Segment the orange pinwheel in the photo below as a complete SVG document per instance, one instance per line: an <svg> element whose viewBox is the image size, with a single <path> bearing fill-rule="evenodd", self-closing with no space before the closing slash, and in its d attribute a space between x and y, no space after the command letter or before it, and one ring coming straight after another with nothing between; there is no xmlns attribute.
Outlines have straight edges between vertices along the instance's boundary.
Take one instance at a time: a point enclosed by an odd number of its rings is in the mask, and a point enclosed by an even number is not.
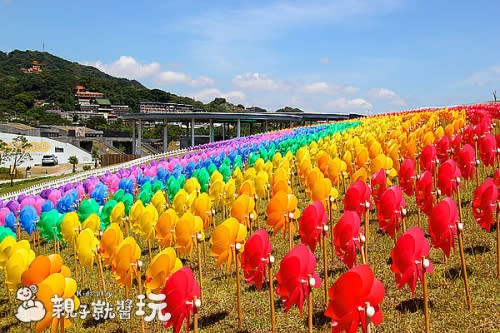
<svg viewBox="0 0 500 333"><path fill-rule="evenodd" d="M123 234L118 224L113 223L103 232L100 242L99 251L102 258L105 264L110 265L114 257L116 252L119 245L123 240Z"/></svg>
<svg viewBox="0 0 500 333"><path fill-rule="evenodd" d="M112 261L112 266L113 274L115 278L120 285L124 286L127 291L130 290L133 278L137 275L137 265L141 255L141 250L134 239L131 237L126 237L120 244Z"/></svg>
<svg viewBox="0 0 500 333"><path fill-rule="evenodd" d="M234 218L228 218L221 224L217 226L210 240L211 246L210 255L215 256L217 266L219 266L226 262L226 270L228 273L231 269L231 265L234 258L234 254L233 251L237 243L242 244L246 238L247 230L244 225Z"/></svg>
<svg viewBox="0 0 500 333"><path fill-rule="evenodd" d="M171 247L169 247L164 249L156 255L153 258L147 269L146 274L145 285L146 289L146 293L157 292L164 286L166 279L182 267L182 263L177 256L175 250Z"/></svg>
<svg viewBox="0 0 500 333"><path fill-rule="evenodd" d="M22 273L21 280L22 284L26 286L37 285L50 275L56 273L62 273L65 277L69 277L71 275L68 267L63 264L62 257L58 254L52 254L48 256L42 255L38 256L32 261L27 270Z"/></svg>
<svg viewBox="0 0 500 333"><path fill-rule="evenodd" d="M155 226L156 231L155 235L161 247L165 247L172 246L175 244L175 229L177 222L179 218L173 209L169 208L161 214Z"/></svg>
<svg viewBox="0 0 500 333"><path fill-rule="evenodd" d="M254 199L246 194L242 194L233 202L231 212L231 216L237 219L241 223L247 227L250 225L250 221L256 218L255 205Z"/></svg>
<svg viewBox="0 0 500 333"><path fill-rule="evenodd" d="M288 219L299 218L300 212L297 207L298 201L294 194L288 194L282 191L281 191L274 195L271 199L268 204L266 212L267 216L267 224L273 228L273 235L283 228L283 234L285 233L287 228L286 222ZM294 223L288 223L292 229L292 235L296 232Z"/></svg>

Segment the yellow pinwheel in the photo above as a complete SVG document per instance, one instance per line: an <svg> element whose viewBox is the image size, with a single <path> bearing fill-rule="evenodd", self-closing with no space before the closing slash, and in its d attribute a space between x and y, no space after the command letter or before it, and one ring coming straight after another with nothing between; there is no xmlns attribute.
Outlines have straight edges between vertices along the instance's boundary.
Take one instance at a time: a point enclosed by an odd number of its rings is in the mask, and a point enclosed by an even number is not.
<svg viewBox="0 0 500 333"><path fill-rule="evenodd" d="M141 200L137 200L131 207L130 209L129 216L129 220L130 226L133 232L138 233L140 230L140 220L142 213L143 209L145 208L143 203Z"/></svg>
<svg viewBox="0 0 500 333"><path fill-rule="evenodd" d="M6 263L5 268L5 285L9 291L15 291L17 287L21 282L21 277L25 270L26 271L31 263L35 258L35 254L33 250L31 250L29 242L24 240L18 242L13 246L11 254Z"/></svg>
<svg viewBox="0 0 500 333"><path fill-rule="evenodd" d="M175 246L180 256L184 256L188 255L191 259L195 243L198 237L202 239L204 238L203 229L203 222L200 217L196 218L191 212L186 212L178 221L175 228L176 244Z"/></svg>
<svg viewBox="0 0 500 333"><path fill-rule="evenodd" d="M269 178L267 173L263 170L262 170L257 173L257 174L254 180L255 186L255 191L259 199L260 198L267 198L269 194L269 188L268 190L269 184Z"/></svg>
<svg viewBox="0 0 500 333"><path fill-rule="evenodd" d="M167 204L166 198L164 193L162 190L158 190L153 196L151 200L151 204L155 207L156 210L158 215L159 215L165 211Z"/></svg>
<svg viewBox="0 0 500 333"><path fill-rule="evenodd" d="M196 177L192 177L187 180L186 181L184 185L184 189L188 194L195 193L199 193L201 189L201 186L197 178Z"/></svg>
<svg viewBox="0 0 500 333"><path fill-rule="evenodd" d="M81 226L77 212L68 212L64 217L61 223L61 233L65 242L74 246Z"/></svg>
<svg viewBox="0 0 500 333"><path fill-rule="evenodd" d="M151 204L150 204L144 208L141 214L140 221L140 227L139 234L144 237L148 240L154 239L155 226L158 220L158 213L155 207Z"/></svg>
<svg viewBox="0 0 500 333"><path fill-rule="evenodd" d="M176 212L179 216L185 213L191 206L193 202L197 195L198 194L194 192L190 194L188 194L184 189L180 189L177 193L174 198L173 203L173 207Z"/></svg>
<svg viewBox="0 0 500 333"><path fill-rule="evenodd" d="M123 222L125 218L125 206L123 202L118 202L113 208L110 215L110 223L112 224L116 224L121 225Z"/></svg>
<svg viewBox="0 0 500 333"><path fill-rule="evenodd" d="M100 228L100 217L96 214L94 213L92 214L86 218L82 225L82 230L84 229L88 229L92 230L93 233L96 234L99 232Z"/></svg>
<svg viewBox="0 0 500 333"><path fill-rule="evenodd" d="M204 228L208 228L210 221L210 219L213 215L212 209L212 205L210 197L207 193L202 193L194 200L192 208L193 213L201 218L203 222Z"/></svg>
<svg viewBox="0 0 500 333"><path fill-rule="evenodd" d="M155 226L155 236L159 243L160 247L167 247L175 245L175 229L178 219L179 219L176 213L173 209L169 208L160 215L157 222Z"/></svg>
<svg viewBox="0 0 500 333"><path fill-rule="evenodd" d="M146 293L154 292L158 292L165 284L166 279L182 267L182 263L177 256L175 251L173 247L169 247L164 249L156 255L153 258L147 269L146 274L145 285L146 289Z"/></svg>
<svg viewBox="0 0 500 333"><path fill-rule="evenodd" d="M234 258L234 249L237 243L244 245L243 244L247 234L247 228L234 218L228 218L221 224L217 226L210 240L211 247L210 254L211 255L216 257L216 262L217 266L221 266L224 263L226 263L226 270L228 273L231 269L231 265Z"/></svg>
<svg viewBox="0 0 500 333"><path fill-rule="evenodd" d="M77 238L78 258L81 265L86 268L91 269L93 266L95 258L97 251L97 247L99 244L99 242L95 236L93 230L89 228L86 228L79 234Z"/></svg>
<svg viewBox="0 0 500 333"><path fill-rule="evenodd" d="M235 218L244 225L249 228L251 222L256 218L255 205L254 199L246 194L242 194L233 202L231 210L231 216Z"/></svg>

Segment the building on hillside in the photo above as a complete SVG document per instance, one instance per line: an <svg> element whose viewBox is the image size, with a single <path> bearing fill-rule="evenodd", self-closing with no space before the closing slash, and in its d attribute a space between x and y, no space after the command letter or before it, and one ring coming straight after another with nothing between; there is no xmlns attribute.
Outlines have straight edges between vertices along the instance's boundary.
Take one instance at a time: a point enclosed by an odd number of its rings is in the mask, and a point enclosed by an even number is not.
<svg viewBox="0 0 500 333"><path fill-rule="evenodd" d="M91 138L103 137L103 131L94 130L86 127L80 126L61 126L45 125L41 125L40 128L40 137L52 137L56 138L61 137Z"/></svg>
<svg viewBox="0 0 500 333"><path fill-rule="evenodd" d="M77 98L78 102L79 105L86 104L91 104L91 102L98 98L103 98L104 94L100 92L95 92L89 91L82 85L76 85L75 88L75 97Z"/></svg>
<svg viewBox="0 0 500 333"><path fill-rule="evenodd" d="M42 72L41 66L39 62L35 60L34 60L31 62L31 66L28 68L21 68L21 70L23 73L32 74L38 74Z"/></svg>
<svg viewBox="0 0 500 333"><path fill-rule="evenodd" d="M127 105L113 105L109 99L105 98L104 94L100 92L95 92L89 91L82 85L77 85L75 88L75 96L77 99L76 110L67 114L66 118L72 121L75 119L84 120L94 117L102 117L108 121L115 121L120 116L130 111L129 106Z"/></svg>

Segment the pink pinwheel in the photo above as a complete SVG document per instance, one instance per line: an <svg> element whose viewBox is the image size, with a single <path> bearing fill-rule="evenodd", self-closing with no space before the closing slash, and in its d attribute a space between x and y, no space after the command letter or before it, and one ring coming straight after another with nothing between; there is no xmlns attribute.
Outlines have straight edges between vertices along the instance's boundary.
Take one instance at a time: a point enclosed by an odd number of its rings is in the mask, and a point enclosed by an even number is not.
<svg viewBox="0 0 500 333"><path fill-rule="evenodd" d="M494 216L497 209L497 203L499 200L499 192L497 186L491 178L487 178L474 192L474 198L472 204L473 214L477 223L487 232L490 232L491 227L495 224Z"/></svg>
<svg viewBox="0 0 500 333"><path fill-rule="evenodd" d="M371 192L369 187L363 182L359 180L355 182L351 185L347 191L343 201L345 210L349 210L356 211L361 217L365 212L366 210L371 208L370 195Z"/></svg>
<svg viewBox="0 0 500 333"><path fill-rule="evenodd" d="M371 179L371 183L372 195L374 199L376 207L378 207L379 203L380 197L382 194L387 188L386 181L386 176L385 171L383 168L373 175Z"/></svg>
<svg viewBox="0 0 500 333"><path fill-rule="evenodd" d="M431 241L434 248L439 248L443 250L446 257L449 257L450 253L450 249L454 246L454 237L457 233L457 226L456 224L459 218L457 206L451 198L447 197L435 206L432 210L429 221L429 233L431 237Z"/></svg>
<svg viewBox="0 0 500 333"><path fill-rule="evenodd" d="M391 251L392 264L391 269L395 274L397 284L398 288L402 288L407 283L413 295L415 290L418 279L422 282L423 276L422 257L428 257L430 250L430 246L426 238L422 229L418 227L413 227L398 238L395 246ZM433 270L431 262L426 269L426 273L432 273Z"/></svg>
<svg viewBox="0 0 500 333"><path fill-rule="evenodd" d="M497 153L496 141L495 137L491 134L485 134L480 141L479 146L479 150L481 161L487 166L492 166L494 165L495 157Z"/></svg>
<svg viewBox="0 0 500 333"><path fill-rule="evenodd" d="M303 213L299 220L299 231L301 242L307 245L313 252L316 250L317 244L320 238L323 231L324 226L327 222L327 217L324 206L320 201L315 201L304 209Z"/></svg>
<svg viewBox="0 0 500 333"><path fill-rule="evenodd" d="M375 278L372 269L367 265L361 265L353 268L339 277L329 290L329 303L324 315L332 319L332 332L344 332L353 333L357 332L358 327L361 323L362 332L367 333L367 316L371 315L370 322L378 326L383 320L383 315L379 305L383 300L385 292L384 287L381 281Z"/></svg>
<svg viewBox="0 0 500 333"><path fill-rule="evenodd" d="M257 290L261 291L263 282L265 279L266 268L269 263L269 259L272 249L268 233L263 229L259 229L249 238L245 244L245 249L242 253L241 260L241 264L246 282L250 284L255 283Z"/></svg>
<svg viewBox="0 0 500 333"><path fill-rule="evenodd" d="M440 166L438 172L437 186L443 195L450 196L457 191L460 184L458 179L462 176L459 168L454 160L448 160Z"/></svg>
<svg viewBox="0 0 500 333"><path fill-rule="evenodd" d="M392 186L385 191L381 197L379 207L377 214L379 225L381 230L387 233L394 239L395 237L396 230L399 230L401 219L405 210L406 204L404 199L402 193L401 189L397 186Z"/></svg>
<svg viewBox="0 0 500 333"><path fill-rule="evenodd" d="M362 251L360 245L360 217L355 211L345 211L334 228L334 240L336 255L348 268L352 268L356 262L356 250Z"/></svg>
<svg viewBox="0 0 500 333"><path fill-rule="evenodd" d="M428 171L432 173L434 172L434 170L437 160L437 154L436 147L433 145L428 145L423 148L423 149L420 155L420 166L422 171Z"/></svg>
<svg viewBox="0 0 500 333"><path fill-rule="evenodd" d="M468 180L473 176L475 169L475 152L473 147L469 144L465 144L459 151L456 156L456 160L459 167L462 175L464 179Z"/></svg>
<svg viewBox="0 0 500 333"><path fill-rule="evenodd" d="M421 210L428 216L431 214L432 209L434 205L434 199L432 191L432 176L429 171L425 171L424 173L420 175L417 179L416 186L416 201L419 208Z"/></svg>
<svg viewBox="0 0 500 333"><path fill-rule="evenodd" d="M286 312L290 309L292 305L296 305L299 309L302 317L302 312L304 301L308 296L310 291L309 282L310 278L314 278L315 283L313 288L319 288L321 284L321 280L315 271L316 267L316 260L314 255L308 247L303 244L298 244L281 260L279 272L276 277L278 284L276 290L277 294L282 298Z"/></svg>
<svg viewBox="0 0 500 333"><path fill-rule="evenodd" d="M404 192L409 196L413 195L415 191L415 180L416 174L415 170L416 164L414 160L410 159L405 159L400 167L399 173L398 177L399 183Z"/></svg>

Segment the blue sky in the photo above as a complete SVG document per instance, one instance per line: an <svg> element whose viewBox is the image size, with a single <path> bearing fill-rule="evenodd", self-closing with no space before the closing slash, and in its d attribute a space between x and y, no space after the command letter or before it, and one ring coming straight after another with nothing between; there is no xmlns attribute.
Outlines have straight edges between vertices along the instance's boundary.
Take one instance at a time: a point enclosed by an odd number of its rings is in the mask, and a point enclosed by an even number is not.
<svg viewBox="0 0 500 333"><path fill-rule="evenodd" d="M226 97L230 102L267 107L271 111L283 106L298 107L310 112L384 112L433 105L446 105L491 100L493 90L500 90L500 19L500 1L339 0L281 1L148 1L70 1L0 0L0 48L4 51L32 49L41 50L43 42L47 51L67 59L94 66L112 75L136 79L145 85L188 96L207 102L216 97Z"/></svg>

